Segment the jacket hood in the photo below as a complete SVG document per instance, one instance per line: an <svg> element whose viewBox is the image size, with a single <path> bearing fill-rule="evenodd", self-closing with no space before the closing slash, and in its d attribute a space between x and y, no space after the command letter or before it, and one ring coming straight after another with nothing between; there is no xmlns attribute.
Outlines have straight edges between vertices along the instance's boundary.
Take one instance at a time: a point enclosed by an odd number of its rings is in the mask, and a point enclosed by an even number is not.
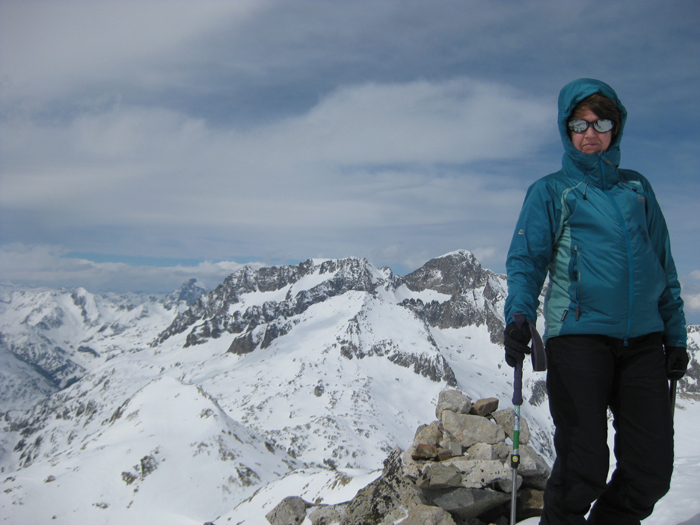
<svg viewBox="0 0 700 525"><path fill-rule="evenodd" d="M572 163L581 171L585 173L593 169L595 165L599 163L599 154L585 154L576 149L568 135L567 122L573 110L578 103L592 94L599 93L611 99L619 108L621 115L621 125L615 140L605 153L605 158L616 167L620 165L620 145L627 116L627 112L613 89L607 84L599 80L583 78L571 82L562 88L559 95L558 106L558 127L564 147L564 168Z"/></svg>

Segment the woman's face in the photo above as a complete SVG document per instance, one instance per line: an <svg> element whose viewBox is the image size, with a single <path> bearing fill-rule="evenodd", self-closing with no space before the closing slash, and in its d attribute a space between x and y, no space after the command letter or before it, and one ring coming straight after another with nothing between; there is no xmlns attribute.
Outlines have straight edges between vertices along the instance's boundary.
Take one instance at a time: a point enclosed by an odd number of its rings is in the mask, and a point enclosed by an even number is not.
<svg viewBox="0 0 700 525"><path fill-rule="evenodd" d="M590 124L586 131L582 133L571 132L571 140L576 149L586 154L596 153L607 150L611 143L612 131L601 133L596 131ZM590 122L594 122L600 118L589 109L584 107L570 118L580 118Z"/></svg>

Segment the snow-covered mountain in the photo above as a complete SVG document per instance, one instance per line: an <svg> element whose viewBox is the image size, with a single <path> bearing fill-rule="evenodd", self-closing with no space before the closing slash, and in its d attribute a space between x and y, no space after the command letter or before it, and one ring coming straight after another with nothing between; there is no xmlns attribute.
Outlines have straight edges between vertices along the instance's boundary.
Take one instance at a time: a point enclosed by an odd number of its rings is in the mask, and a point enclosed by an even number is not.
<svg viewBox="0 0 700 525"><path fill-rule="evenodd" d="M389 268L376 268L364 259L310 260L295 266L241 268L208 294L193 281L167 298L98 296L81 289L72 291L3 289L0 299L0 386L3 427L0 433L0 514L12 523L265 523L264 515L287 494L303 495L309 501L340 502L373 478L392 447L408 448L417 427L433 420L438 393L448 386L459 388L472 398L497 397L507 406L512 394L512 370L501 363L505 277L484 269L470 252L460 250L435 259L407 276L394 276ZM551 459L551 422L545 401L544 375L526 371L524 414L530 424L533 446ZM697 357L693 376L681 384L681 402L693 410L697 403L690 396L698 392ZM690 333L697 356L700 333Z"/></svg>
<svg viewBox="0 0 700 525"><path fill-rule="evenodd" d="M94 295L81 288L73 290L27 289L0 284L0 365L0 412L15 408L28 408L47 395L62 389L78 380L99 363L126 352L139 352L180 312L184 310L206 290L196 279L192 279L176 291L163 297L133 294L121 295Z"/></svg>

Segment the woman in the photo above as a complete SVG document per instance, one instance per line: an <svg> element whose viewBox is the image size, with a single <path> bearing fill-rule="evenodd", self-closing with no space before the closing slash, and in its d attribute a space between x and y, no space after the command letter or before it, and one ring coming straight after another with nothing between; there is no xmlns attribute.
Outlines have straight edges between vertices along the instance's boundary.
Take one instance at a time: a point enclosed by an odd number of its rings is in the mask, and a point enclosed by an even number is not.
<svg viewBox="0 0 700 525"><path fill-rule="evenodd" d="M667 226L648 180L635 171L619 169L620 148L627 112L610 86L594 79L578 79L560 91L558 124L565 151L561 170L536 181L528 190L507 258L508 291L505 334L506 360L512 366L529 352L530 324L535 322L541 288L549 273L544 309L546 328L544 338L548 363L547 386L555 431L554 442L557 455L545 492L542 525L586 523L585 515L595 501L587 523L624 525L636 523L650 515L656 502L668 491L673 467L673 425L667 378L681 378L688 365L685 321L679 283L671 253ZM614 416L616 468L608 484L609 454L607 443L607 408Z"/></svg>

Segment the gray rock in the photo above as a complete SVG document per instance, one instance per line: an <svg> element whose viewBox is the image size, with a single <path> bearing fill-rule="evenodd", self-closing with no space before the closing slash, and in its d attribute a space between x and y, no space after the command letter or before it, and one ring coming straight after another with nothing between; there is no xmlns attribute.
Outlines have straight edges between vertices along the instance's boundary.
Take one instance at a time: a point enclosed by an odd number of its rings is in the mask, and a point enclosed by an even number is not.
<svg viewBox="0 0 700 525"><path fill-rule="evenodd" d="M503 428L508 436L513 439L515 414L515 410L511 407L506 409L495 412L493 416L497 424ZM519 441L521 445L529 443L530 435L529 426L525 418L521 416L520 421L520 434Z"/></svg>
<svg viewBox="0 0 700 525"><path fill-rule="evenodd" d="M486 325L490 333L491 342L503 345L503 331L505 327L502 317L494 306L506 297L502 277L482 268L480 264L472 254L466 251L459 251L432 260L416 271L403 277L403 281L412 291L420 291L430 289L452 296L450 300L442 303L434 301L424 304L420 300L406 300L401 304L413 309L419 317L425 320L432 326L443 328L456 328L469 325ZM486 308L480 308L475 305L474 294L484 297Z"/></svg>
<svg viewBox="0 0 700 525"><path fill-rule="evenodd" d="M508 493L512 492L513 483L512 472L510 477L506 479L500 479L495 481L493 485L497 490ZM516 491L519 490L523 483L523 479L521 475L516 475Z"/></svg>
<svg viewBox="0 0 700 525"><path fill-rule="evenodd" d="M525 478L525 485L528 487L541 490L544 490L547 481L551 473L551 469L543 457L538 454L530 445L525 445L520 448L521 459L519 469L519 474Z"/></svg>
<svg viewBox="0 0 700 525"><path fill-rule="evenodd" d="M412 508L406 518L397 525L456 525L450 514L442 508L433 506L422 505Z"/></svg>
<svg viewBox="0 0 700 525"><path fill-rule="evenodd" d="M543 404L547 399L547 393L546 380L541 379L534 382L532 389L532 394L529 400L528 400L531 405L535 406L539 406Z"/></svg>
<svg viewBox="0 0 700 525"><path fill-rule="evenodd" d="M512 432L513 408L491 413L492 418L465 413L468 398L455 389L441 392L438 411L441 420L419 427L411 447L405 453L396 448L385 462L385 469L381 476L363 489L349 502L336 505L321 505L310 512L309 519L313 525L393 525L399 523L405 525L453 525L456 521L462 525L481 523L507 524L507 506L513 490L519 491L519 506L524 501L520 494L528 494L528 516L541 512L538 501L551 470L546 461L531 447L522 442L529 439L529 430L521 418L521 462L513 488L513 473L508 460L512 452L512 445L506 442L506 430L494 421L498 421ZM286 525L300 522L285 518L274 522L269 514L268 521ZM303 511L299 508L296 515L303 520ZM285 511L281 503L275 510L281 512Z"/></svg>
<svg viewBox="0 0 700 525"><path fill-rule="evenodd" d="M497 459L504 460L509 459L512 452L512 445L508 445L505 441L494 445L494 452L497 457L493 459Z"/></svg>
<svg viewBox="0 0 700 525"><path fill-rule="evenodd" d="M472 414L481 416L485 417L491 414L497 410L499 405L499 399L491 397L478 400L472 405L470 412Z"/></svg>
<svg viewBox="0 0 700 525"><path fill-rule="evenodd" d="M460 414L468 414L472 406L470 398L458 390L444 390L440 392L436 408L436 416L438 420L442 420L441 416L442 412L446 410Z"/></svg>
<svg viewBox="0 0 700 525"><path fill-rule="evenodd" d="M474 460L475 464L463 480L463 486L470 488L481 488L492 485L496 481L510 480L512 477L512 472L510 468L498 460Z"/></svg>
<svg viewBox="0 0 700 525"><path fill-rule="evenodd" d="M505 434L504 430L491 420L478 416L466 414L458 414L448 410L442 411L442 424L444 429L458 440L463 447L470 447L479 442L493 444L505 441Z"/></svg>
<svg viewBox="0 0 700 525"><path fill-rule="evenodd" d="M493 445L485 443L476 443L467 449L466 454L469 459L479 460L489 460L498 459Z"/></svg>
<svg viewBox="0 0 700 525"><path fill-rule="evenodd" d="M521 490L519 495L520 505L520 516L524 517L537 516L541 516L544 506L543 495L544 495L543 491L533 489L525 488Z"/></svg>
<svg viewBox="0 0 700 525"><path fill-rule="evenodd" d="M413 459L413 455L415 452L415 447L411 447L402 454L402 462L403 466L402 470L403 476L414 479L416 479L421 476L422 461L420 463Z"/></svg>
<svg viewBox="0 0 700 525"><path fill-rule="evenodd" d="M511 499L510 494L487 489L477 489L460 487L453 489L445 489L427 490L423 492L429 500L434 504L441 507L452 515L464 518L474 518L487 511Z"/></svg>
<svg viewBox="0 0 700 525"><path fill-rule="evenodd" d="M460 442L450 434L443 433L439 443L440 447L450 452L452 456L460 456L464 453L464 448Z"/></svg>
<svg viewBox="0 0 700 525"><path fill-rule="evenodd" d="M440 445L441 449L447 451L451 457L462 456L464 447L454 438L440 440Z"/></svg>
<svg viewBox="0 0 700 525"><path fill-rule="evenodd" d="M313 525L329 525L340 522L347 514L347 504L340 504L338 505L323 505L318 507L309 513L308 517L312 524Z"/></svg>
<svg viewBox="0 0 700 525"><path fill-rule="evenodd" d="M271 525L299 525L306 519L306 509L311 507L312 505L301 498L297 496L290 496L285 498L271 511L265 517Z"/></svg>
<svg viewBox="0 0 700 525"><path fill-rule="evenodd" d="M462 486L469 488L481 488L489 486L496 481L501 480L511 479L512 472L509 466L498 460L476 460L463 457L461 458L454 458L447 460L441 463L457 469L462 475Z"/></svg>
<svg viewBox="0 0 700 525"><path fill-rule="evenodd" d="M433 445L419 444L414 447L414 450L411 457L415 460L431 460L436 458L438 454L438 450L437 446Z"/></svg>
<svg viewBox="0 0 700 525"><path fill-rule="evenodd" d="M419 487L423 489L430 488L437 488L458 487L462 485L462 475L459 469L454 466L443 462L437 463L430 463L426 465L419 483Z"/></svg>
<svg viewBox="0 0 700 525"><path fill-rule="evenodd" d="M442 433L439 428L439 421L435 421L427 425L423 425L418 429L414 438L414 445L425 444L438 446L442 437Z"/></svg>
<svg viewBox="0 0 700 525"><path fill-rule="evenodd" d="M401 462L401 452L398 448L394 450L385 462L385 467L381 476L373 482L359 491L353 499L347 505L347 515L340 521L340 525L357 525L370 523L378 525L389 525L394 523L405 516L406 509L410 509L414 507L428 503L421 490L409 479L404 477Z"/></svg>

